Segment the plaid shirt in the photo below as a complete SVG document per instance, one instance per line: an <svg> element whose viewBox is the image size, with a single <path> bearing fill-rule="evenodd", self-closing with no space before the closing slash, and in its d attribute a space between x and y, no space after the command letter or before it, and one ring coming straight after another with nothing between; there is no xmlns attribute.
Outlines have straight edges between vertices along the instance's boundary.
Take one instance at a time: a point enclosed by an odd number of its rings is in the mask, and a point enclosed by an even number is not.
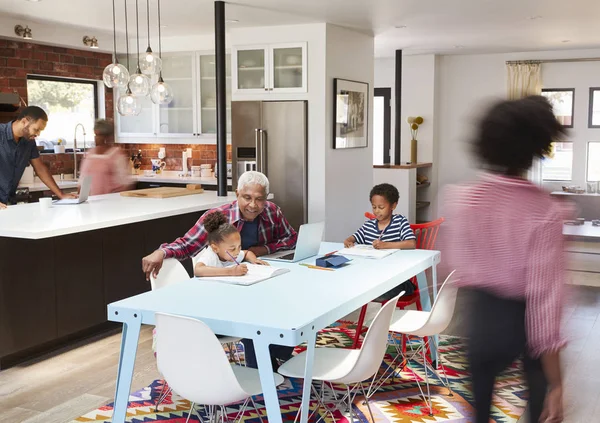
<svg viewBox="0 0 600 423"><path fill-rule="evenodd" d="M531 354L536 357L546 352L556 351L565 344L560 334L562 308L565 302L564 287L566 281L564 243L562 232L563 220L568 218L571 211L570 204L553 199L535 185L525 180L489 174L484 174L480 182L450 187L446 189L443 214L447 222L440 233L443 266L457 271L458 285L482 289L503 298L526 300L526 326L528 347Z"/></svg>
<svg viewBox="0 0 600 423"><path fill-rule="evenodd" d="M206 247L208 234L204 227L203 222L206 215L215 211L222 211L231 223L240 231L244 224L237 202L237 201L210 210L203 214L193 227L182 237L169 244L163 244L160 248L165 254L165 258L176 258L180 260L192 257ZM292 249L296 246L297 233L286 220L280 208L272 202L267 201L264 209L258 217L259 221L258 230L259 246L265 246L270 254L280 250Z"/></svg>

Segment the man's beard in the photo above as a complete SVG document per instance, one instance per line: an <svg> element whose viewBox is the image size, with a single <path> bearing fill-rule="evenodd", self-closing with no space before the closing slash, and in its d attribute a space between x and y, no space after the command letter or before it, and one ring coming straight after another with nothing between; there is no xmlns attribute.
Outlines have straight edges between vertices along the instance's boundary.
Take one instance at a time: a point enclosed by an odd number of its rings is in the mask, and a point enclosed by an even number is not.
<svg viewBox="0 0 600 423"><path fill-rule="evenodd" d="M29 130L29 125L31 124L27 124L23 129L23 133L22 138L26 139L28 141L34 140L33 139Z"/></svg>

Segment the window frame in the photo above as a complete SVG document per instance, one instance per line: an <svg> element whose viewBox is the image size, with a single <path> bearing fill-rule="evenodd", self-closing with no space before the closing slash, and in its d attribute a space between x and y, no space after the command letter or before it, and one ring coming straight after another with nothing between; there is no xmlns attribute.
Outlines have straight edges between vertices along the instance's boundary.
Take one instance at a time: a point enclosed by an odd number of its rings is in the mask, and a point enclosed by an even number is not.
<svg viewBox="0 0 600 423"><path fill-rule="evenodd" d="M585 178L586 182L599 182L600 180L600 179L596 180L590 180L589 177L589 167L590 161L589 163L590 157L590 145L593 143L600 144L600 141L587 141L586 154L586 155Z"/></svg>
<svg viewBox="0 0 600 423"><path fill-rule="evenodd" d="M566 128L574 128L575 116L574 112L575 106L575 88L543 88L542 91L542 96L544 92L570 92L572 93L572 97L571 118L571 124L569 125L562 125Z"/></svg>
<svg viewBox="0 0 600 423"><path fill-rule="evenodd" d="M589 96L588 103L589 101L588 110L588 128L593 129L595 129L600 128L600 124L596 125L593 124L593 120L594 92L599 91L600 93L600 87L590 87L589 90ZM586 177L587 179L587 174Z"/></svg>
<svg viewBox="0 0 600 423"><path fill-rule="evenodd" d="M60 77L51 76L32 74L27 74L27 80L49 81L53 82L74 83L92 85L93 89L94 101L94 118L97 119L99 118L99 109L98 88L98 84L96 80L83 79Z"/></svg>
<svg viewBox="0 0 600 423"><path fill-rule="evenodd" d="M574 161L575 159L574 152L575 142L573 141L568 140L566 141L557 141L552 143L570 143L572 146L572 150L571 171L571 175L570 179L544 179L543 159L541 165L541 173L540 175L542 183L549 182L547 183L564 182L572 182L573 180Z"/></svg>
<svg viewBox="0 0 600 423"><path fill-rule="evenodd" d="M381 88L374 88L374 97L382 97L384 102L384 124L383 157L383 163L387 164L391 163L391 158L390 154L391 148L391 88L389 87Z"/></svg>

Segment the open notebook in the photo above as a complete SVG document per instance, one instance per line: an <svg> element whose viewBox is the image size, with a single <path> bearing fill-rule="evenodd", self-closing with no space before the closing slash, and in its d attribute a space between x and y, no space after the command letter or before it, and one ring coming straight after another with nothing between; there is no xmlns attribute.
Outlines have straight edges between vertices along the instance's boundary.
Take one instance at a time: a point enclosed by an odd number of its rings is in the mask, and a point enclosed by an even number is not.
<svg viewBox="0 0 600 423"><path fill-rule="evenodd" d="M350 248L345 248L336 252L337 255L343 255L356 256L375 259L380 259L388 256L400 250L397 249L391 249L379 250L374 248L370 245L356 245Z"/></svg>
<svg viewBox="0 0 600 423"><path fill-rule="evenodd" d="M248 286L285 273L289 272L290 270L286 268L279 268L270 266L250 264L251 263L242 263L248 267L248 273L243 276L221 276L199 277L200 280L212 280L231 284Z"/></svg>

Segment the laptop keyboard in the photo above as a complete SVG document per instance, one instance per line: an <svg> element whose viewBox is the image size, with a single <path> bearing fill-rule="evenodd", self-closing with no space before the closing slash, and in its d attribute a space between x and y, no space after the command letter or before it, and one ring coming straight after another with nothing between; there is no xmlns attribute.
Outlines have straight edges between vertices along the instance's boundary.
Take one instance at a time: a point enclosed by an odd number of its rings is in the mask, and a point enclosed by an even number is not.
<svg viewBox="0 0 600 423"><path fill-rule="evenodd" d="M279 259L288 260L292 260L294 258L295 254L296 253L289 253L291 254L284 255L279 257Z"/></svg>

